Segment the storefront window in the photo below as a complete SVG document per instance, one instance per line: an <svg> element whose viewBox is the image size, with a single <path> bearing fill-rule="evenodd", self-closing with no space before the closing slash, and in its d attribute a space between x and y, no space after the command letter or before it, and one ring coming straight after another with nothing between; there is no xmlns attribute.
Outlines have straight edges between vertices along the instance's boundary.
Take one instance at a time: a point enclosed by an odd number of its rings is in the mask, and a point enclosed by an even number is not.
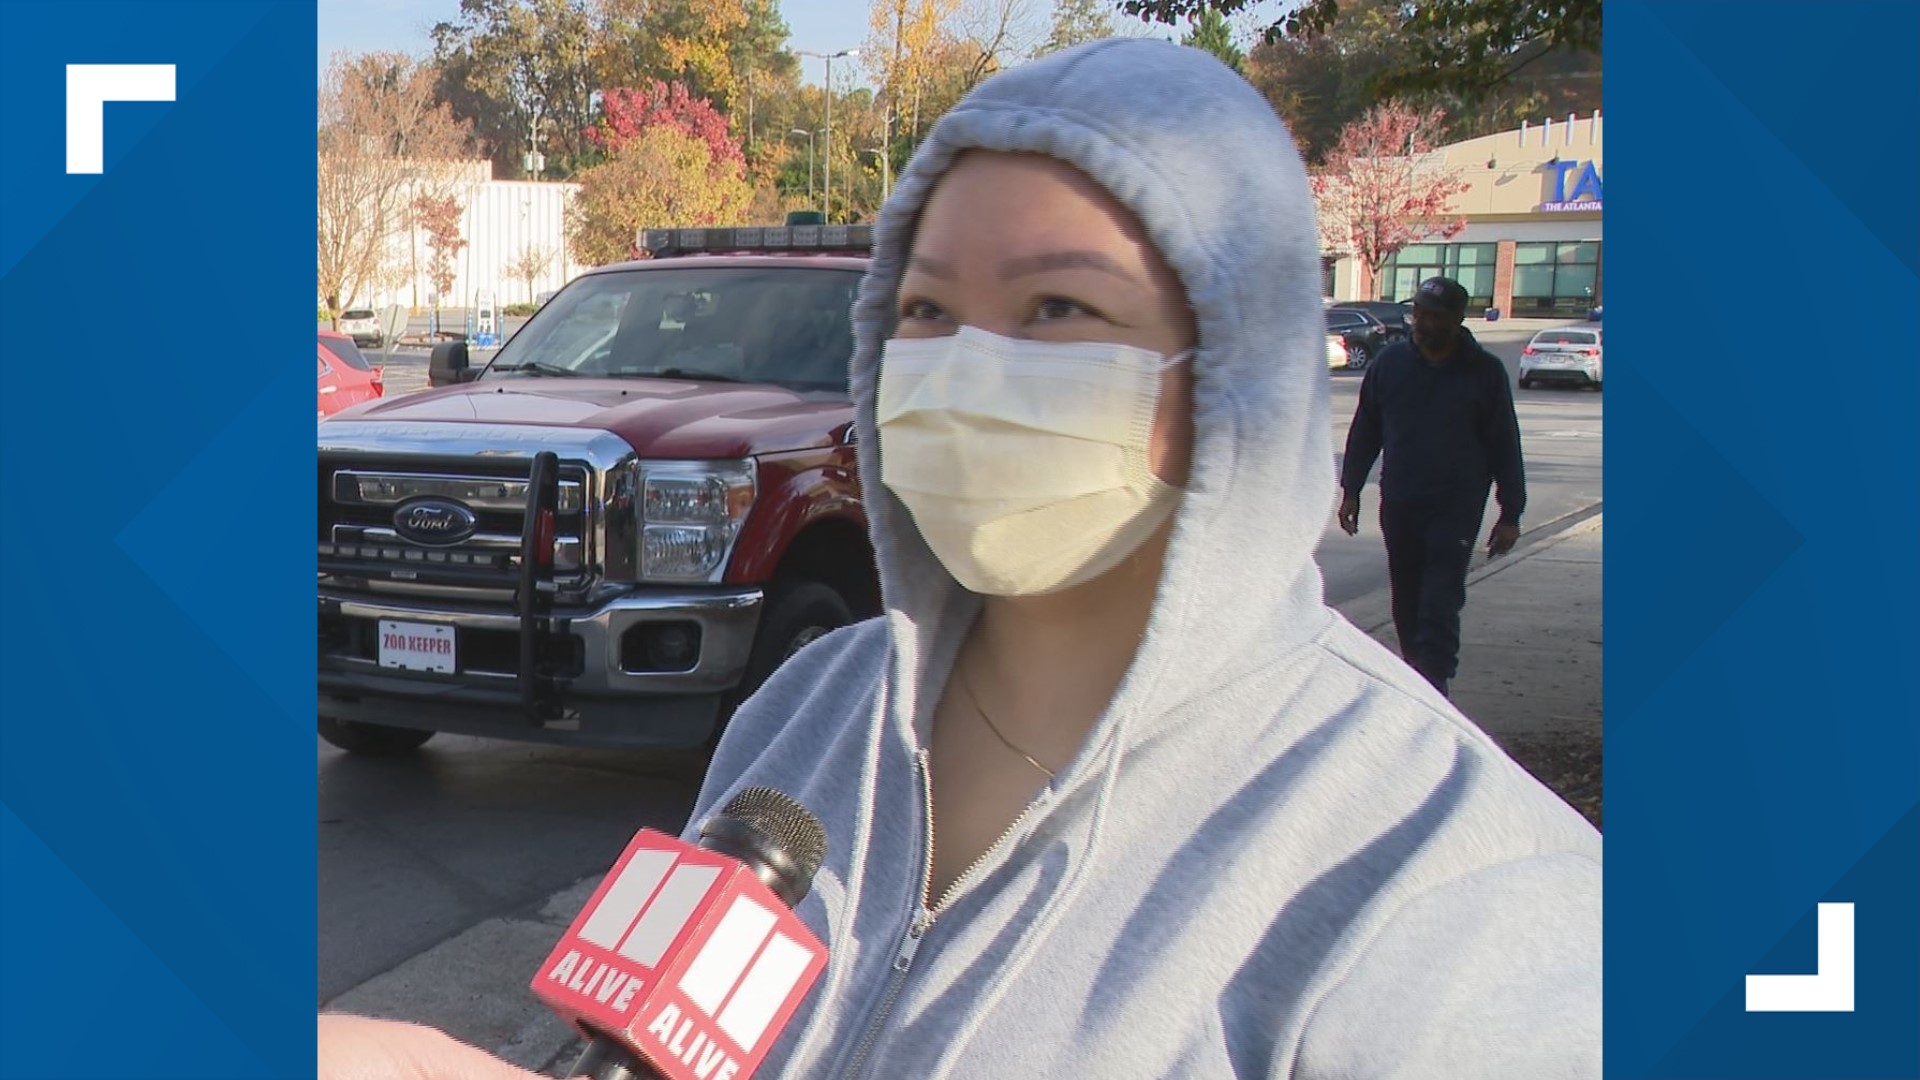
<svg viewBox="0 0 1920 1080"><path fill-rule="evenodd" d="M1492 303L1497 244L1423 244L1409 245L1386 260L1381 277L1381 299L1395 301L1410 300L1421 281L1437 276L1448 277L1460 283L1469 293L1469 310L1488 308Z"/></svg>
<svg viewBox="0 0 1920 1080"><path fill-rule="evenodd" d="M1518 316L1551 317L1581 316L1600 302L1599 277L1600 244L1596 242L1541 242L1516 244L1512 314Z"/></svg>

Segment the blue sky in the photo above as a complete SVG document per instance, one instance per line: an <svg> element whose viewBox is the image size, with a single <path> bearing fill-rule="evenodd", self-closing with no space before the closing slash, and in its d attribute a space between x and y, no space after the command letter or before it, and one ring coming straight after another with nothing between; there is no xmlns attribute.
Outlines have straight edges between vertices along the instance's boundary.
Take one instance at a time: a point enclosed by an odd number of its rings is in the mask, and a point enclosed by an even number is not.
<svg viewBox="0 0 1920 1080"><path fill-rule="evenodd" d="M319 64L323 70L328 57L335 51L397 50L423 55L430 50L430 28L435 22L455 20L459 12L459 0L318 0ZM868 34L867 0L779 0L791 33L790 48L825 53L859 46ZM1284 0L1256 0L1235 22L1245 33L1261 16L1270 21L1276 8L1285 8ZM816 84L823 80L823 64L817 59L803 59L803 79ZM1043 26L1052 0L1031 0L1032 7ZM1173 31L1158 27L1154 36L1166 36Z"/></svg>
<svg viewBox="0 0 1920 1080"><path fill-rule="evenodd" d="M357 52L385 49L420 54L430 51L430 27L438 21L453 21L459 14L459 0L318 0L319 61L323 68L330 53L341 49ZM858 0L782 0L780 5L791 32L789 44L792 49L827 53L858 46L868 34L867 4ZM807 58L803 70L806 81L816 83L823 80L823 64Z"/></svg>

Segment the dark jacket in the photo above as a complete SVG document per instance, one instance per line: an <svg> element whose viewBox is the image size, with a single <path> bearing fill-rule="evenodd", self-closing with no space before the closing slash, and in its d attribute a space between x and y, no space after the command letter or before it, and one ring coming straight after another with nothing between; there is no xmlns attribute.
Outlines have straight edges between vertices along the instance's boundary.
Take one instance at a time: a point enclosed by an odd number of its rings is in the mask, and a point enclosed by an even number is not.
<svg viewBox="0 0 1920 1080"><path fill-rule="evenodd" d="M1519 428L1505 366L1462 328L1460 347L1452 359L1439 364L1425 360L1411 340L1402 340L1384 350L1365 373L1342 467L1342 490L1357 497L1377 457L1384 453L1380 484L1383 501L1455 505L1474 502L1484 505L1490 485L1497 484L1500 523L1518 525L1526 500Z"/></svg>

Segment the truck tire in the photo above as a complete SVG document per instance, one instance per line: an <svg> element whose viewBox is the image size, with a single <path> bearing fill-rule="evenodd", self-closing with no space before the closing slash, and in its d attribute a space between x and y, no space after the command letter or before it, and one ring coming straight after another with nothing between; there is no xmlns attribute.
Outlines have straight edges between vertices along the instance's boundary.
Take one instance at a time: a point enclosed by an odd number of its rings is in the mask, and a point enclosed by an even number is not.
<svg viewBox="0 0 1920 1080"><path fill-rule="evenodd" d="M434 736L434 731L404 728L341 720L323 716L318 719L318 730L321 737L331 744L353 755L369 757L392 757L412 752Z"/></svg>
<svg viewBox="0 0 1920 1080"><path fill-rule="evenodd" d="M809 580L794 580L774 584L767 592L760 624L741 683L728 696L720 729L724 729L725 718L763 684L783 662L805 645L832 630L851 624L854 620L850 606L838 592L823 583ZM719 729L713 739L718 741Z"/></svg>

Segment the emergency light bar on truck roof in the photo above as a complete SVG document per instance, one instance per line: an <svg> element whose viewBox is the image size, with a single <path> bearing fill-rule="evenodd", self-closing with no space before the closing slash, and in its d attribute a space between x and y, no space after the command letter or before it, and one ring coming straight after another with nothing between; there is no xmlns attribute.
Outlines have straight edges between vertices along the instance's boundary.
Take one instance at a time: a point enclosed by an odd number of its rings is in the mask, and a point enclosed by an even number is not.
<svg viewBox="0 0 1920 1080"><path fill-rule="evenodd" d="M703 254L735 253L739 254L820 253L829 252L862 255L870 253L872 245L871 225L796 225L792 226L644 229L637 236L637 246L655 258Z"/></svg>

